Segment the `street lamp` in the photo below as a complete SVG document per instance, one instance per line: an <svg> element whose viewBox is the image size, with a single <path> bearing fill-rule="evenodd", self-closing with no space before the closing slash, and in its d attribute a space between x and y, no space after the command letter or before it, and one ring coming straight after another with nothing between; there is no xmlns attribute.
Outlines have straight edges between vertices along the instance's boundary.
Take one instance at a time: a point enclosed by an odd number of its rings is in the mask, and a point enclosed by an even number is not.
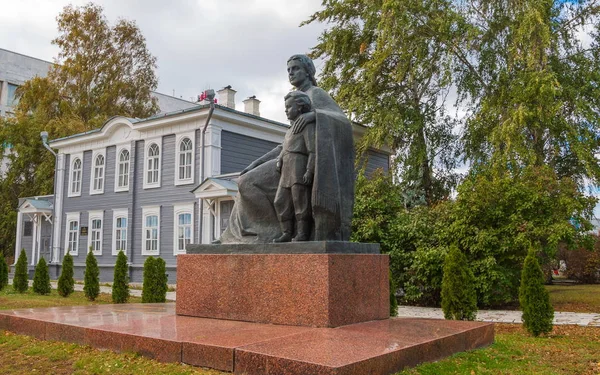
<svg viewBox="0 0 600 375"><path fill-rule="evenodd" d="M48 150L54 155L55 159L55 171L53 180L53 185L52 216L52 223L51 221L53 231L52 232L51 240L52 252L52 256L51 263L58 263L58 252L55 246L54 228L56 221L55 213L56 199L56 167L58 164L58 156L56 152L48 145L48 132L43 130L40 134L41 139L44 147Z"/></svg>

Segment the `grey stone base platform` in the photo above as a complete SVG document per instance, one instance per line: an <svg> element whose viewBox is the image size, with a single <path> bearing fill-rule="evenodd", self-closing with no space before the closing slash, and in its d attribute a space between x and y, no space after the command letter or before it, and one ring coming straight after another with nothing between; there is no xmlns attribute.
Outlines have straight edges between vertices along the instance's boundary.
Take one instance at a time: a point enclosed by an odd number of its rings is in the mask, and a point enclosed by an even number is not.
<svg viewBox="0 0 600 375"><path fill-rule="evenodd" d="M306 242L269 243L261 244L196 244L186 245L187 254L380 254L380 245L376 243L360 243L340 241L310 241Z"/></svg>

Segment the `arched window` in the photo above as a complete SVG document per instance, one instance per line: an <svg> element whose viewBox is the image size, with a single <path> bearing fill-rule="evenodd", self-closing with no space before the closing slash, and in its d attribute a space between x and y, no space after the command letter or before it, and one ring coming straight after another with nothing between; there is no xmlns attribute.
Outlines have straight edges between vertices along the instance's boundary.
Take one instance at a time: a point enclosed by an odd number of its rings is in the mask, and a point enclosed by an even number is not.
<svg viewBox="0 0 600 375"><path fill-rule="evenodd" d="M72 164L71 181L71 188L70 193L73 195L79 195L81 192L82 165L80 158L75 158Z"/></svg>
<svg viewBox="0 0 600 375"><path fill-rule="evenodd" d="M146 183L149 184L159 184L160 160L160 151L159 147L156 143L152 143L148 148L147 156Z"/></svg>
<svg viewBox="0 0 600 375"><path fill-rule="evenodd" d="M95 159L94 162L93 185L93 192L103 192L104 182L104 174L105 158L103 154L98 154Z"/></svg>
<svg viewBox="0 0 600 375"><path fill-rule="evenodd" d="M179 160L178 173L178 179L182 181L185 180L191 180L192 178L193 145L191 140L187 136L180 141L179 147L179 155L178 162Z"/></svg>
<svg viewBox="0 0 600 375"><path fill-rule="evenodd" d="M118 172L118 179L117 188L121 188L124 189L128 187L129 180L130 158L130 154L128 149L124 149L119 153Z"/></svg>

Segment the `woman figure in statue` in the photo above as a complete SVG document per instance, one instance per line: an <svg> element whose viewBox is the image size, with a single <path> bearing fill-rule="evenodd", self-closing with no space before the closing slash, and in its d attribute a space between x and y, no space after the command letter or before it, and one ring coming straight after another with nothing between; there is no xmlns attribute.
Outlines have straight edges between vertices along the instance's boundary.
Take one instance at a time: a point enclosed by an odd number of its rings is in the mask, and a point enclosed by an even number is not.
<svg viewBox="0 0 600 375"><path fill-rule="evenodd" d="M310 241L349 241L354 197L354 150L351 124L335 101L322 89L316 86L316 70L311 59L305 55L293 55L287 62L287 70L290 83L297 89L307 94L312 102L312 111L300 115L291 126L295 133L301 132L305 125L314 121L316 150L314 179L311 194L312 216L313 222ZM220 239L220 243L268 243L282 235L274 205L279 179L276 162L281 150L281 144L250 164L241 174L238 180L238 192L227 228Z"/></svg>

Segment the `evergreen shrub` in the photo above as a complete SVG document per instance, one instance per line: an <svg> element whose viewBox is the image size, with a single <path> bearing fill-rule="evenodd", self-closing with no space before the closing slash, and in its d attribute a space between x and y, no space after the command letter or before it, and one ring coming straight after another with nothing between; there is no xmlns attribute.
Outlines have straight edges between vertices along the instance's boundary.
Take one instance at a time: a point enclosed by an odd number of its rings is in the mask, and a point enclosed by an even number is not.
<svg viewBox="0 0 600 375"><path fill-rule="evenodd" d="M25 293L28 288L28 274L27 257L24 249L22 249L17 261L15 268L15 272L13 282L13 286L14 290L20 293Z"/></svg>
<svg viewBox="0 0 600 375"><path fill-rule="evenodd" d="M540 266L534 249L530 249L529 253L525 259L521 277L521 283L519 291L519 299L521 308L523 313L522 316L523 323L528 332L537 337L541 334L552 332L554 312L550 302L549 294L544 285L545 278L542 270Z"/></svg>
<svg viewBox="0 0 600 375"><path fill-rule="evenodd" d="M142 303L160 303L166 301L167 286L166 263L161 257L155 258L151 256L146 259L144 266L143 284L142 299Z"/></svg>
<svg viewBox="0 0 600 375"><path fill-rule="evenodd" d="M143 277L142 296L142 303L150 303L154 302L153 297L156 294L154 290L155 286L155 274L156 276L155 265L156 261L153 256L149 256L144 263Z"/></svg>
<svg viewBox="0 0 600 375"><path fill-rule="evenodd" d="M8 285L9 271L8 265L5 258L4 259L4 255L0 252L0 290L1 290Z"/></svg>
<svg viewBox="0 0 600 375"><path fill-rule="evenodd" d="M96 258L90 248L90 249L86 258L86 265L84 277L84 293L88 300L93 301L98 297L100 291L99 280L99 270Z"/></svg>
<svg viewBox="0 0 600 375"><path fill-rule="evenodd" d="M446 258L444 263L441 295L443 312L446 319L461 320L475 320L477 309L477 299L476 292L474 288L475 280L473 273L469 267L467 259L463 252L457 246L452 246Z"/></svg>
<svg viewBox="0 0 600 375"><path fill-rule="evenodd" d="M33 284L33 291L38 294L42 295L46 295L51 293L51 287L48 267L46 262L43 256L39 261L35 269Z"/></svg>
<svg viewBox="0 0 600 375"><path fill-rule="evenodd" d="M61 273L58 280L58 284L57 291L58 289L58 294L64 297L67 297L74 292L74 279L73 258L68 251L67 251L63 259Z"/></svg>
<svg viewBox="0 0 600 375"><path fill-rule="evenodd" d="M119 251L116 262L114 271L114 275L112 289L112 299L113 303L126 303L130 297L129 286L129 282L127 262L127 257L123 251Z"/></svg>

